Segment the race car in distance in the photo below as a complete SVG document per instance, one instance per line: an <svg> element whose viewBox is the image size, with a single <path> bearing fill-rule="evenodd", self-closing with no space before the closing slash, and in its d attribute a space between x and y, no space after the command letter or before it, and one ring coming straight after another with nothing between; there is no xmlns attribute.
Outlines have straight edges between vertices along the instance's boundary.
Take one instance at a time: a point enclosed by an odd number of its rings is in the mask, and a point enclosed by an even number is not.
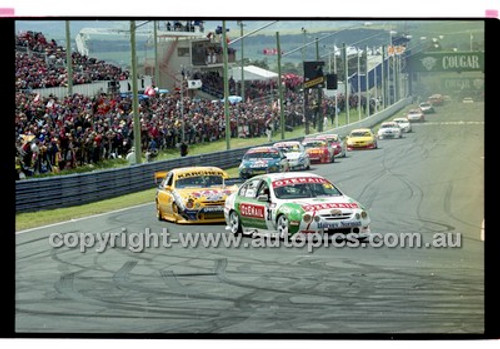
<svg viewBox="0 0 500 349"><path fill-rule="evenodd" d="M411 122L421 122L425 121L425 117L423 112L418 108L414 109L412 109L408 111L407 115L407 119Z"/></svg>
<svg viewBox="0 0 500 349"><path fill-rule="evenodd" d="M237 190L238 186L226 182L230 181L228 173L218 167L184 167L162 172L155 172L155 181L162 180L157 190L155 199L157 215L158 220L165 220L178 223L224 222L223 210L225 201L228 196Z"/></svg>
<svg viewBox="0 0 500 349"><path fill-rule="evenodd" d="M331 147L333 150L334 157L346 157L347 153L347 147L345 139L341 139L338 134L324 134L320 136L315 137L317 138L315 139L326 139L329 143Z"/></svg>
<svg viewBox="0 0 500 349"><path fill-rule="evenodd" d="M420 103L419 106L420 110L425 114L435 113L435 112L434 108L432 104L428 102L422 102L424 103Z"/></svg>
<svg viewBox="0 0 500 349"><path fill-rule="evenodd" d="M307 138L302 141L302 144L305 148L311 162L329 163L334 162L334 152L327 140L323 140L314 138Z"/></svg>
<svg viewBox="0 0 500 349"><path fill-rule="evenodd" d="M279 148L273 147L256 147L248 150L245 154L239 167L239 177L245 179L260 174L274 172L283 172L289 170L288 160L284 153Z"/></svg>
<svg viewBox="0 0 500 349"><path fill-rule="evenodd" d="M432 105L439 106L443 104L444 102L444 97L440 94L433 94L428 98L428 102L432 104Z"/></svg>
<svg viewBox="0 0 500 349"><path fill-rule="evenodd" d="M289 141L285 142L279 142L274 144L273 147L280 149L284 153L287 158L289 167L291 170L302 169L310 170L310 160L308 155L305 149L300 142L296 141Z"/></svg>
<svg viewBox="0 0 500 349"><path fill-rule="evenodd" d="M402 138L402 131L398 123L394 122L383 122L380 127L377 133L378 139L395 138Z"/></svg>
<svg viewBox="0 0 500 349"><path fill-rule="evenodd" d="M403 133L408 133L412 131L411 124L407 118L405 117L399 117L401 118L397 118L393 119L393 122L397 123L401 129Z"/></svg>
<svg viewBox="0 0 500 349"><path fill-rule="evenodd" d="M355 129L350 132L346 139L347 147L348 150L361 149L376 149L378 146L376 138L371 129L365 128L361 128L359 129Z"/></svg>
<svg viewBox="0 0 500 349"><path fill-rule="evenodd" d="M225 204L224 214L228 230L234 234L271 234L280 238L291 237L304 237L308 234L315 233L331 235L336 234L345 235L351 233L359 234L359 238L367 238L370 231L370 218L364 207L358 202L344 194L333 184L324 177L311 173L304 173L291 172L285 173L260 175L246 181L240 186L239 190L228 197Z"/></svg>

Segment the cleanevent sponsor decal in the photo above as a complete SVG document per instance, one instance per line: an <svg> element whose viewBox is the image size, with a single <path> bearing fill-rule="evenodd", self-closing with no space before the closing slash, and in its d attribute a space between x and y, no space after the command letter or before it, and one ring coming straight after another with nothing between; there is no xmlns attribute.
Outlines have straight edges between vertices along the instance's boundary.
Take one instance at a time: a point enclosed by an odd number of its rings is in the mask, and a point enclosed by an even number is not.
<svg viewBox="0 0 500 349"><path fill-rule="evenodd" d="M323 203L321 204L311 204L301 205L305 212L306 211L315 211L324 209L337 208L359 208L358 204L354 203Z"/></svg>
<svg viewBox="0 0 500 349"><path fill-rule="evenodd" d="M329 183L327 179L316 177L296 177L294 178L290 178L279 180L273 181L272 184L273 188L277 188L290 185L302 184L313 183L318 183L320 184Z"/></svg>
<svg viewBox="0 0 500 349"><path fill-rule="evenodd" d="M240 213L242 217L255 218L264 218L264 213L265 207L261 205L257 205L241 203L239 207L240 209Z"/></svg>

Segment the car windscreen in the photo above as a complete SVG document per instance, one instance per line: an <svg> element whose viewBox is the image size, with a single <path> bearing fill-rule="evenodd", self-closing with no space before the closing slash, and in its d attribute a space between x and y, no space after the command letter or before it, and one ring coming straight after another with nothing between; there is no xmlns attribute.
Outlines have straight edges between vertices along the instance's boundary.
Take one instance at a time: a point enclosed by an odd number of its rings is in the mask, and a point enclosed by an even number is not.
<svg viewBox="0 0 500 349"><path fill-rule="evenodd" d="M203 176L195 176L182 178L178 178L176 182L176 188L180 189L185 188L205 188L222 186L223 182L223 177L215 175L205 175Z"/></svg>
<svg viewBox="0 0 500 349"><path fill-rule="evenodd" d="M282 150L284 153L297 152L301 152L300 146L295 144L293 145L287 145L279 146L278 148Z"/></svg>
<svg viewBox="0 0 500 349"><path fill-rule="evenodd" d="M393 124L383 124L382 126L381 124L381 128L394 128L397 126Z"/></svg>
<svg viewBox="0 0 500 349"><path fill-rule="evenodd" d="M286 199L299 199L312 198L333 196L337 196L342 195L338 189L332 184L328 182L324 183L305 183L288 185L279 187L274 189L274 191L276 198L285 200Z"/></svg>
<svg viewBox="0 0 500 349"><path fill-rule="evenodd" d="M303 142L303 146L306 148L315 148L322 147L326 146L326 142L322 141L313 141L304 143Z"/></svg>
<svg viewBox="0 0 500 349"><path fill-rule="evenodd" d="M252 152L244 155L243 159L245 160L260 159L264 159L262 158L269 159L278 159L281 157L280 156L278 152Z"/></svg>
<svg viewBox="0 0 500 349"><path fill-rule="evenodd" d="M369 137L371 136L369 132L359 131L361 132L351 132L350 136L353 137Z"/></svg>
<svg viewBox="0 0 500 349"><path fill-rule="evenodd" d="M336 136L328 136L327 139L331 142L339 142L339 138Z"/></svg>

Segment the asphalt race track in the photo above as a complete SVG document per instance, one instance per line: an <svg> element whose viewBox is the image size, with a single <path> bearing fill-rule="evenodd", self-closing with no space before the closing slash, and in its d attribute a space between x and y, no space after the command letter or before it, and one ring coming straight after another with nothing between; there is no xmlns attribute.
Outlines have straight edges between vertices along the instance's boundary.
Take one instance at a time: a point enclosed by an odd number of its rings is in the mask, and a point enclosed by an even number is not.
<svg viewBox="0 0 500 349"><path fill-rule="evenodd" d="M483 333L484 326L484 243L479 237L484 214L484 104L463 104L458 114L444 113L449 106L438 107L436 114L428 116L426 124L414 125L414 131L401 139L379 141L380 149L349 152L349 157L328 165L315 165L312 171L330 178L348 195L366 205L372 218L372 230L383 234L416 232L421 233L425 241L432 241L433 233L461 233L461 248L318 247L310 254L306 248L224 248L184 248L177 244L169 248L149 248L137 254L123 246L108 249L100 254L91 248L85 253L67 247L53 248L47 243L50 233L84 232L89 233L120 232L143 232L146 227L157 233L167 227L172 236L180 232L226 233L223 225L180 226L157 221L152 198L151 204L90 218L16 234L16 331L22 333L379 333Z"/></svg>

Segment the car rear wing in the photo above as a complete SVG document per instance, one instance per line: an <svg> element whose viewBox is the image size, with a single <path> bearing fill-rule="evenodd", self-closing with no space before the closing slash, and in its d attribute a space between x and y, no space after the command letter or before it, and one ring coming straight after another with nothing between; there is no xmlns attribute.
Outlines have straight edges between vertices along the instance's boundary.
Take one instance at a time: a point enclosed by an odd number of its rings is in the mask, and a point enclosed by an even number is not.
<svg viewBox="0 0 500 349"><path fill-rule="evenodd" d="M246 180L238 177L234 177L236 178L228 178L223 180L223 187L235 185L240 186Z"/></svg>
<svg viewBox="0 0 500 349"><path fill-rule="evenodd" d="M166 171L159 171L154 173L154 178L155 184L157 184L159 183L167 176L168 172Z"/></svg>

